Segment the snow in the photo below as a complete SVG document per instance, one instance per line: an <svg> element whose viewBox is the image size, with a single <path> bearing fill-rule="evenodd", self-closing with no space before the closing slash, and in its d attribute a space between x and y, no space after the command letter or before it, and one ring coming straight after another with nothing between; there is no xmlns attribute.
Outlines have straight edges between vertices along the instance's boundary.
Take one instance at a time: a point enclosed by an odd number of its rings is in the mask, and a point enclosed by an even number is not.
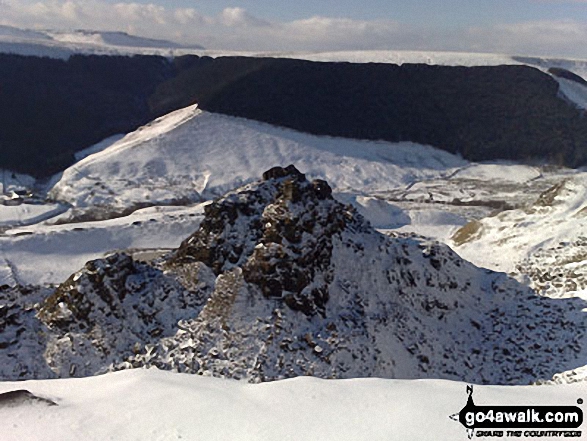
<svg viewBox="0 0 587 441"><path fill-rule="evenodd" d="M506 163L501 163L489 163L473 164L456 172L452 177L454 178L469 179L485 181L499 180L512 182L521 184L536 178L540 177L541 173L537 168L518 164Z"/></svg>
<svg viewBox="0 0 587 441"><path fill-rule="evenodd" d="M241 382L166 372L150 369L125 371L91 378L0 383L0 392L25 389L38 396L56 401L57 406L47 406L42 403L26 403L13 407L0 407L0 418L3 422L2 437L4 441L119 440L253 440L276 441L313 440L354 441L421 440L440 439L467 440L463 425L449 419L449 415L459 412L466 403L466 383L432 380L410 381L376 379L322 380L307 377L262 384L248 384ZM577 398L585 396L587 388L583 383L563 386L528 386L512 387L474 386L474 398L477 405L576 405Z"/></svg>
<svg viewBox="0 0 587 441"><path fill-rule="evenodd" d="M97 153L105 149L120 140L126 136L123 134L117 134L119 135L114 135L103 140L87 148L77 152L73 154L76 162L78 162L90 155Z"/></svg>
<svg viewBox="0 0 587 441"><path fill-rule="evenodd" d="M248 120L202 112L195 105L172 113L130 134L102 151L87 157L65 171L50 193L54 198L66 201L78 208L101 206L119 210L147 200L153 204L167 202L173 199L185 199L193 201L215 197L234 187L258 178L264 171L274 166L293 163L311 177L326 179L337 191L351 191L370 192L407 184L415 180L436 177L451 173L468 163L458 157L434 148L410 143L390 143L315 136Z"/></svg>
<svg viewBox="0 0 587 441"><path fill-rule="evenodd" d="M474 164L428 146L318 137L242 119L206 113L194 106L176 111L128 135L117 135L77 154L78 163L55 179L52 195L74 206L72 210L56 218L65 208L59 204L0 206L0 227L13 227L0 233L0 285L61 283L88 262L116 250L130 250L131 254L145 256L173 248L199 227L204 204L193 205L257 178L271 166L293 163L311 178L327 179L341 202L352 203L372 225L392 235L396 232L413 232L442 239L476 265L518 275L550 296L587 298L587 273L582 252L587 248L579 239L587 237L587 173L561 173L556 182L562 184L549 203L527 205L479 219L479 232L461 245L449 239L470 220L469 215L435 203L459 198L466 203L487 192L464 187L464 183L518 186L518 193L529 193L531 183L544 177L541 169L509 163ZM447 418L466 404L465 383L434 380L405 381L376 379L322 380L306 377L257 385L160 371L136 369L91 378L0 383L0 392L24 388L58 402L58 407L44 407L40 402L19 407L0 407L3 440L144 439L382 440L395 439L466 439L463 427ZM86 33L46 34L0 26L0 51L65 58L74 53L150 53L168 56L189 53L212 56L235 55L278 56L321 61L416 63L471 66L526 63L545 69L551 66L563 67L585 77L587 60L516 59L507 55L394 51L307 53L242 53L165 48L133 48L123 34ZM587 382L565 386L475 387L477 403L518 404L573 404L587 392ZM101 221L48 225L43 219L67 221L73 213L92 213L93 209L118 214L146 203L157 205L175 203L178 199L189 206L144 208L124 217ZM336 257L343 273L367 286L369 291L385 291L374 283L377 268L356 275L355 256L336 246ZM557 77L563 95L582 108L587 108L587 87ZM568 275L576 285L574 289L542 283L535 269ZM587 367L559 374L555 381L566 382L587 378ZM413 359L398 357L398 373L417 375ZM413 201L402 202L385 197L390 190L403 190ZM401 346L378 340L375 344L396 356ZM32 178L23 176L7 184L33 186ZM331 349L326 342L312 348L317 357ZM435 341L430 344L436 348L455 342ZM429 193L435 183L444 192ZM500 338L500 331L494 323L494 338Z"/></svg>
<svg viewBox="0 0 587 441"><path fill-rule="evenodd" d="M277 165L294 164L311 178L324 178L333 186L337 199L354 205L375 227L383 230L398 229L402 232L412 232L448 242L453 234L470 220L479 218L476 206L450 206L456 200L472 204L485 201L511 201L512 197L532 201L539 195L532 193L530 183L544 187L542 170L536 167L504 162L475 164L431 147L407 143L397 144L314 136L244 119L207 113L193 106L169 114L121 138L108 139L83 153L88 155L57 177L50 196L72 205L73 209L60 217L62 222L80 213L99 218L115 216L144 205L188 204L210 199L242 184L257 179L266 170ZM80 267L86 260L100 257L110 250L130 247L169 248L177 245L181 239L180 234L189 235L188 224L169 236L165 222L160 230L149 232L157 245L149 246L148 240L138 234L141 228L132 227L133 219L123 218L117 221L76 226L86 231L74 231L72 227L45 227L35 230L33 235L4 238L4 256L18 268L23 281L57 283ZM514 272L518 262L538 245L541 227L516 231L514 240L503 236L507 230L498 225L481 239L457 247L458 252L478 265L500 271ZM68 241L66 257L57 271L44 256L59 256L59 242ZM569 224L556 237L575 237L574 224ZM483 220L488 226L498 218ZM19 231L24 235L31 228Z"/></svg>
<svg viewBox="0 0 587 441"><path fill-rule="evenodd" d="M519 209L504 211L496 215L485 218L479 221L477 232L462 244L454 243L455 249L461 256L477 265L496 270L516 274L521 272L519 266L528 267L522 273L541 267L544 272L559 273L569 272L569 278L574 278L578 286L570 288L571 284L560 286L551 293L555 296L572 296L575 291L579 292L586 287L585 272L585 264L578 267L572 263L584 261L582 239L587 237L587 172L577 172L559 176L552 187L533 203ZM540 285L547 291L555 286ZM561 266L555 270L555 264Z"/></svg>
<svg viewBox="0 0 587 441"><path fill-rule="evenodd" d="M36 225L9 230L0 237L0 285L7 284L11 286L15 283L28 284L54 284L61 283L88 261L101 257L115 250L136 249L176 248L182 240L198 228L203 208L198 205L191 207L159 207L140 210L126 217L104 221L56 225Z"/></svg>
<svg viewBox="0 0 587 441"><path fill-rule="evenodd" d="M13 38L32 39L50 39L50 37L44 33L32 30L27 30L5 25L0 25L0 38L5 39Z"/></svg>
<svg viewBox="0 0 587 441"><path fill-rule="evenodd" d="M68 207L58 204L44 204L40 205L24 204L16 206L8 206L0 205L0 227L8 226L36 224L66 211Z"/></svg>
<svg viewBox="0 0 587 441"><path fill-rule="evenodd" d="M87 30L77 30L72 32L58 31L47 31L46 34L55 41L66 44L71 43L76 44L100 46L112 46L116 47L118 46L130 48L152 48L173 49L182 48L180 44L170 41L146 38L130 35L124 32L93 31ZM196 45L195 49L202 49Z"/></svg>
<svg viewBox="0 0 587 441"><path fill-rule="evenodd" d="M587 86L574 81L562 78L556 78L559 83L560 87L560 91L567 99L576 104L578 108L587 109Z"/></svg>
<svg viewBox="0 0 587 441"><path fill-rule="evenodd" d="M440 209L429 208L423 209L406 210L410 220L408 224L395 229L395 231L406 233L413 233L427 237L430 237L443 242L448 243L451 236L461 227L467 223L467 219L462 216Z"/></svg>
<svg viewBox="0 0 587 441"><path fill-rule="evenodd" d="M176 43L169 41L152 39L135 36L122 32L93 31L75 30L77 31L29 30L0 25L0 52L32 56L46 57L66 59L76 53L88 54L119 55L148 54L168 56L172 54L174 50L178 50L183 47ZM187 52L202 49L195 44L194 48L181 50Z"/></svg>
<svg viewBox="0 0 587 441"><path fill-rule="evenodd" d="M138 54L171 57L190 54L213 57L231 56L272 57L292 58L316 61L367 63L391 63L395 64L420 63L435 65L462 66L487 66L525 64L535 66L545 70L551 67L562 67L585 77L587 76L587 60L573 59L559 59L517 56L495 53L389 50L287 52L207 50L196 47L182 47L173 41L157 40L130 35L122 32L111 32L87 30L68 31L40 31L26 30L0 25L0 52L50 57L66 59L74 53L116 55L129 55Z"/></svg>
<svg viewBox="0 0 587 441"><path fill-rule="evenodd" d="M32 176L24 174L19 173L15 173L11 171L3 169L0 169L0 194L8 194L12 190L19 189L24 187L30 189L35 185L35 180Z"/></svg>
<svg viewBox="0 0 587 441"><path fill-rule="evenodd" d="M585 79L587 79L587 60L583 59L565 59L542 57L526 57L514 56L513 59L521 63L536 67L546 71L552 67L562 68L563 69L568 70L580 76Z"/></svg>
<svg viewBox="0 0 587 441"><path fill-rule="evenodd" d="M409 63L418 63L434 65L461 66L490 66L514 64L522 64L514 60L510 56L503 54L456 52L428 51L350 51L293 53L279 54L288 58L297 58L312 61L319 61L365 63L390 63L399 65Z"/></svg>
<svg viewBox="0 0 587 441"><path fill-rule="evenodd" d="M371 225L376 228L386 228L388 229L400 227L410 222L410 218L403 212L403 210L387 201L378 198L366 196L358 196L347 202L352 203L365 218L370 221ZM343 201L345 196L344 196L338 199Z"/></svg>

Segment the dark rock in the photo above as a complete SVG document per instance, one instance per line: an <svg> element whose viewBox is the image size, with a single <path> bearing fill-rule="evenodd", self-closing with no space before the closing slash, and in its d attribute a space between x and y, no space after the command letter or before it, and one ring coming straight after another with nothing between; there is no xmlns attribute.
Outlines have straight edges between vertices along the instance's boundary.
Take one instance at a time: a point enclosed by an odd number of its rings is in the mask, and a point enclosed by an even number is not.
<svg viewBox="0 0 587 441"><path fill-rule="evenodd" d="M0 408L5 407L16 407L28 404L37 404L35 403L43 404L49 406L57 406L57 403L51 400L34 395L30 391L22 389L23 390L8 391L10 392L0 393Z"/></svg>
<svg viewBox="0 0 587 441"><path fill-rule="evenodd" d="M548 70L548 72L555 76L577 82L578 83L587 86L587 81L580 76L572 72L562 68L553 67Z"/></svg>
<svg viewBox="0 0 587 441"><path fill-rule="evenodd" d="M208 265L218 276L236 266L242 268L244 280L258 286L264 296L268 298L283 298L288 306L309 315L322 312L329 297L327 284L331 278L332 237L348 227L357 231L367 228L363 219L346 206L339 203L332 198L332 190L326 181L318 179L310 182L293 165L284 168L274 167L263 174L263 181L215 201L207 207L199 230L184 242L170 260L171 266L190 261L198 261ZM308 288L319 275L320 282L315 282L313 289ZM243 231L247 232L247 237L242 236Z"/></svg>
<svg viewBox="0 0 587 441"><path fill-rule="evenodd" d="M318 179L316 179L312 181L312 185L319 199L323 200L324 199L331 197L332 194L332 190L328 183L324 180Z"/></svg>
<svg viewBox="0 0 587 441"><path fill-rule="evenodd" d="M305 175L300 172L292 163L285 168L278 166L272 168L264 172L262 176L263 180L266 181L270 179L277 179L287 177L289 176L294 178L299 181L305 181Z"/></svg>

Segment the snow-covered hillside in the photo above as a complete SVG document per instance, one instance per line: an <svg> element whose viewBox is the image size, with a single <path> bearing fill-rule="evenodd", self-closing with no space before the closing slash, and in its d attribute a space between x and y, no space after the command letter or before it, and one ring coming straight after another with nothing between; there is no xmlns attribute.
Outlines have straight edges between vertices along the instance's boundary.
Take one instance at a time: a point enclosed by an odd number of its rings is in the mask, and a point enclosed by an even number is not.
<svg viewBox="0 0 587 441"><path fill-rule="evenodd" d="M124 32L90 31L82 30L70 31L72 32L56 31L46 31L46 34L56 42L68 44L78 44L103 47L118 47L118 46L130 48L149 48L176 49L184 47L177 43L170 41L153 39L135 36ZM195 46L190 49L204 49L201 47Z"/></svg>
<svg viewBox="0 0 587 441"><path fill-rule="evenodd" d="M310 176L328 180L336 191L363 193L385 190L419 180L446 175L467 164L464 160L435 148L407 143L396 144L314 136L242 119L203 112L192 106L172 113L130 134L99 152L85 158L65 171L50 193L53 198L69 202L76 209L73 214L90 213L96 217L108 217L145 204L167 204L180 201L193 202L218 196L228 190L257 178L268 168L286 163L293 163Z"/></svg>
<svg viewBox="0 0 587 441"><path fill-rule="evenodd" d="M283 441L316 440L326 441L451 440L467 440L466 432L462 425L449 419L449 415L459 412L466 403L466 383L444 381L408 381L373 379L321 380L308 377L263 384L252 385L234 381L177 374L150 369L129 371L82 379L54 380L0 383L0 393L24 389L39 397L54 401L58 406L32 399L10 404L0 403L0 420L7 422L2 429L2 441L72 441L76 440L101 441L108 439L129 441L150 440L200 440ZM587 392L586 385L577 384L572 386L538 386L514 387L475 386L474 397L477 404L516 405L572 405Z"/></svg>
<svg viewBox="0 0 587 441"><path fill-rule="evenodd" d="M587 289L587 268L585 264L585 258L587 251L587 173L560 175L550 188L540 194L535 194L534 201L514 210L507 210L495 215L471 222L455 233L451 241L458 253L467 259L479 265L497 270L529 277L529 283L541 293L555 297L584 296Z"/></svg>
<svg viewBox="0 0 587 441"><path fill-rule="evenodd" d="M172 41L152 39L136 36L123 32L117 32L82 30L69 31L47 30L32 30L0 25L0 53L11 53L30 56L37 56L57 58L67 58L76 53L112 55L151 54L169 55L175 50L189 51L202 50L202 46L196 45L186 47Z"/></svg>
<svg viewBox="0 0 587 441"><path fill-rule="evenodd" d="M319 137L243 119L204 112L193 106L171 113L131 133L117 135L77 153L77 163L46 183L3 171L3 191L20 186L33 190L35 203L0 207L0 380L38 380L0 383L0 440L200 439L205 440L396 440L467 439L464 427L448 418L466 404L465 382L441 381L437 378L488 384L576 383L562 386L474 386L477 404L574 405L587 394L587 172L538 164L474 163L429 146ZM149 40L118 33L29 31L0 26L0 51L65 58L74 53L179 55L191 53L216 57L235 53L181 48L170 42ZM477 66L524 63L546 71L554 65L587 77L587 61L512 57L505 55L424 52L366 51L361 52L237 54L335 61ZM561 95L580 108L587 109L587 87L557 76ZM14 400L2 393L19 389L31 391ZM307 178L294 168L266 170L293 163ZM53 379L107 373L91 378ZM412 381L357 377L420 379ZM306 376L349 380L322 380Z"/></svg>
<svg viewBox="0 0 587 441"><path fill-rule="evenodd" d="M148 205L188 204L215 197L232 188L258 178L264 170L279 164L294 163L311 177L325 179L332 183L336 199L352 204L377 228L414 232L446 241L467 222L484 218L497 208L509 205L517 207L529 203L570 171L548 173L540 168L509 163L475 164L434 148L407 143L395 144L314 136L242 119L202 112L193 106L170 114L124 137L115 137L81 153L82 160L54 179L51 196L73 206L68 212L50 221L89 220L123 216L116 220L99 223L26 227L9 232L10 237L0 237L2 257L10 266L1 265L8 276L15 272L22 283L58 283L81 266L86 260L98 258L110 251L131 248L173 248L197 227L197 217L182 226L180 218L163 217L160 222L144 222L139 228L134 224L141 219L124 215ZM14 218L14 207L0 207L0 212L8 225ZM58 269L40 256L59 258L60 262ZM49 214L52 206L44 206ZM188 207L185 216L192 213Z"/></svg>
<svg viewBox="0 0 587 441"><path fill-rule="evenodd" d="M587 78L587 60L577 59L560 59L544 57L533 57L503 54L439 51L377 50L322 52L270 52L246 51L206 50L197 45L186 47L171 41L151 39L127 34L123 32L111 32L91 30L62 31L52 30L41 31L15 28L8 26L0 26L0 53L12 53L60 58L67 58L75 53L120 55L143 54L148 55L179 56L189 54L214 57L231 56L274 57L293 58L314 61L325 61L363 63L391 63L395 64L418 63L452 66L489 66L523 64L534 66L546 71L551 67L559 67L570 70L583 77Z"/></svg>

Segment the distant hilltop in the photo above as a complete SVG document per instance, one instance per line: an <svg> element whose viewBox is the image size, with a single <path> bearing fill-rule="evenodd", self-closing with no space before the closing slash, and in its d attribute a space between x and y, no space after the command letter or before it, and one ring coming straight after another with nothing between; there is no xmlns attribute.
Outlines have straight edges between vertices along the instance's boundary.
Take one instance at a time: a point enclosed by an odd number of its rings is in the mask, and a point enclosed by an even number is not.
<svg viewBox="0 0 587 441"><path fill-rule="evenodd" d="M79 29L69 31L57 30L38 30L22 29L10 26L0 25L0 42L5 43L41 45L50 47L61 46L65 49L70 49L72 53L79 52L84 52L84 45L88 49L92 47L99 48L117 47L145 49L188 49L203 50L202 46L196 44L184 45L168 40L148 38L129 34L121 31L106 31ZM10 47L6 52L20 52Z"/></svg>
<svg viewBox="0 0 587 441"><path fill-rule="evenodd" d="M183 45L172 41L148 38L132 35L125 32L99 31L78 29L71 32L55 31L45 31L53 40L61 42L68 42L94 44L113 46L119 46L143 48L200 49L205 49L199 45Z"/></svg>

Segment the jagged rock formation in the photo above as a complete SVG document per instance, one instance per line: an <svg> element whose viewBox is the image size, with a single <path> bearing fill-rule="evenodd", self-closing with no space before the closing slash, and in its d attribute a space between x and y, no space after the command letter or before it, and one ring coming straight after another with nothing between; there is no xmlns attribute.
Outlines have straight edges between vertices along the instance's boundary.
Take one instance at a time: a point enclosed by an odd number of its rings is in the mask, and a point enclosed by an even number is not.
<svg viewBox="0 0 587 441"><path fill-rule="evenodd" d="M55 373L48 366L43 354L51 331L36 317L37 311L36 306L45 297L51 294L51 290L46 288L17 287L13 288L5 286L0 288L0 380L14 380L40 378L50 378L55 377Z"/></svg>
<svg viewBox="0 0 587 441"><path fill-rule="evenodd" d="M330 266L333 248L332 238L346 228L370 234L361 218L333 199L329 185L323 180L308 181L294 166L285 168L277 167L266 172L263 177L264 182L253 189L230 195L207 206L200 230L184 241L172 259L175 263L200 261L212 268L217 275L236 267L242 267L244 280L259 287L264 297L282 299L293 309L302 311L308 316L320 311L323 315L328 296L328 284L333 281ZM243 241L243 234L246 230L247 240Z"/></svg>
<svg viewBox="0 0 587 441"><path fill-rule="evenodd" d="M100 365L105 366L120 359L121 354L128 354L139 350L145 344L173 334L179 320L192 317L197 314L207 299L213 282L209 269L200 264L190 265L188 277L181 277L181 273L170 275L141 262L135 262L127 254L115 254L104 259L88 262L83 270L73 275L40 304L38 318L56 333L48 342L45 357L50 367L62 375L68 369L70 376L83 376L95 373L97 359Z"/></svg>
<svg viewBox="0 0 587 441"><path fill-rule="evenodd" d="M352 208L333 199L326 181L309 181L294 166L269 170L261 180L231 192L207 206L202 226L175 251L152 264L139 263L122 254L88 264L38 305L37 320L47 333L44 352L34 359L44 360L54 376L86 375L108 369L150 366L198 374L261 381L304 375L335 378L375 376L393 378L447 378L483 383L528 383L579 366L585 355L585 327L579 300L554 301L536 296L532 291L503 274L480 269L465 261L445 245L414 236L396 235L389 237L378 233ZM11 371L3 367L0 372L5 378Z"/></svg>

